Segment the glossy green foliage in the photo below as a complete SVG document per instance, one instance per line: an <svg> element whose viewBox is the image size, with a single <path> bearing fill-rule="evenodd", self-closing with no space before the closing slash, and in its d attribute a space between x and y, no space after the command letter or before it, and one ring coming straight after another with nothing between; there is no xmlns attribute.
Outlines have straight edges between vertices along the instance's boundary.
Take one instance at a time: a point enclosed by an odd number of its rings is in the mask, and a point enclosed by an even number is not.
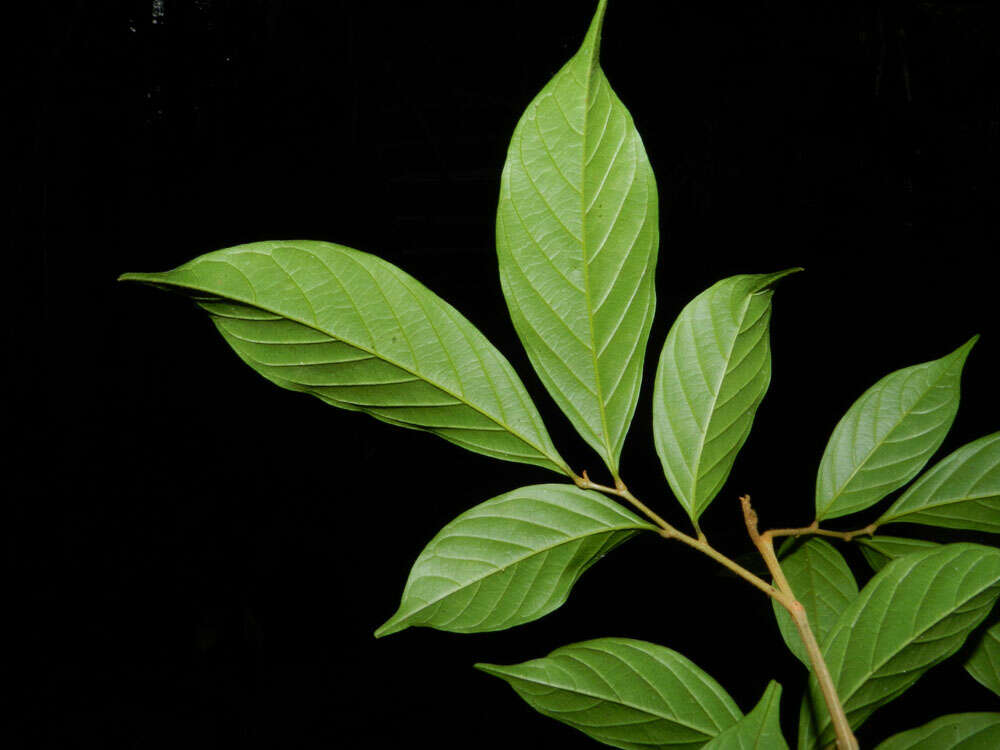
<svg viewBox="0 0 1000 750"><path fill-rule="evenodd" d="M644 355L655 306L654 274L658 241L657 195L653 174L630 114L612 90L597 60L606 1L602 0L580 50L534 98L515 129L503 172L497 219L497 245L502 286L515 328L540 379L583 438L598 452L615 475L626 433L635 411L641 383Z"/></svg>
<svg viewBox="0 0 1000 750"><path fill-rule="evenodd" d="M749 435L755 413L768 388L771 375L769 328L771 309L771 284L798 268L773 274L735 276L718 282L685 306L667 336L660 358L655 380L653 410L655 444L669 485L695 523L727 480L737 454Z"/></svg>
<svg viewBox="0 0 1000 750"><path fill-rule="evenodd" d="M365 412L392 424L429 431L470 450L501 459L538 465L557 471L569 471L552 444L536 408L507 360L457 311L399 268L370 254L322 241L257 242L209 253L166 273L125 273L123 280L144 282L190 295L209 314L222 336L248 365L272 382L286 389L310 393L335 406Z"/></svg>
<svg viewBox="0 0 1000 750"><path fill-rule="evenodd" d="M822 642L842 613L858 593L858 586L851 571L843 557L835 547L824 539L812 537L793 545L791 551L781 559L782 568L789 583L798 600L805 608L811 628L818 642ZM792 618L782 606L772 599L772 605L781 634L790 651L809 667L810 662L800 636Z"/></svg>
<svg viewBox="0 0 1000 750"><path fill-rule="evenodd" d="M960 448L938 463L915 482L877 521L879 525L897 522L903 522L950 528L1000 533L1000 433L994 433Z"/></svg>
<svg viewBox="0 0 1000 750"><path fill-rule="evenodd" d="M965 668L974 679L1000 697L1000 622L985 631L965 664ZM1000 747L999 741L996 747Z"/></svg>
<svg viewBox="0 0 1000 750"><path fill-rule="evenodd" d="M878 745L876 750L996 750L1000 745L1000 713L966 713L942 716L920 727L897 734Z"/></svg>
<svg viewBox="0 0 1000 750"><path fill-rule="evenodd" d="M540 713L565 723L608 745L629 750L647 750L677 748L693 750L738 722L742 715L733 700L715 680L682 655L659 645L630 639L604 638L570 645L557 649L546 657L511 666L479 664L477 668L506 680L525 701Z"/></svg>
<svg viewBox="0 0 1000 750"><path fill-rule="evenodd" d="M704 746L701 750L789 750L781 731L780 720L780 700L783 688L776 682L772 681L768 686L758 705L737 724L724 731Z"/></svg>
<svg viewBox="0 0 1000 750"><path fill-rule="evenodd" d="M922 540L885 536L860 537L856 540L861 546L862 553L866 560L876 572L881 570L888 562L899 557L916 552L922 552L940 546L940 543Z"/></svg>
<svg viewBox="0 0 1000 750"><path fill-rule="evenodd" d="M940 359L899 370L885 377L863 394L851 407L835 428L824 453L819 469L816 491L816 520L836 518L868 508L914 478L941 444L953 421L959 404L961 371L975 341L975 337L957 350Z"/></svg>
<svg viewBox="0 0 1000 750"><path fill-rule="evenodd" d="M976 626L986 617L1000 593L1000 549L965 543L948 545L893 560L877 573L839 618L822 645L823 654L852 728L866 720L876 709L901 695L932 667L956 652ZM835 737L816 678L810 677L808 697L815 713L815 734L799 748L825 747Z"/></svg>
<svg viewBox="0 0 1000 750"><path fill-rule="evenodd" d="M404 590L398 612L376 631L377 638L416 625L457 632L480 632L504 629L540 618L562 605L579 577L592 563L639 531L655 529L607 497L568 485L549 484L525 487L491 499L467 511L445 526L427 545L414 564Z"/></svg>

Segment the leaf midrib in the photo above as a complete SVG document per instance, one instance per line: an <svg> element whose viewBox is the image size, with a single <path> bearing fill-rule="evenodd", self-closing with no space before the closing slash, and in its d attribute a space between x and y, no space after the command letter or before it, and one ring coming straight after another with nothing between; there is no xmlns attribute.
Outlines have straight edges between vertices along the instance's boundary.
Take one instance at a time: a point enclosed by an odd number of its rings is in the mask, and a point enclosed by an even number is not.
<svg viewBox="0 0 1000 750"><path fill-rule="evenodd" d="M501 420L469 401L464 395L460 395L412 368L394 361L372 348L361 345L352 340L335 335L316 324L312 324L297 317L256 301L249 302L233 296L223 295L205 286L183 283L171 280L166 282L161 280L157 283L166 283L174 287L211 294L216 297L258 309L298 324L353 347L402 370L429 384L480 414L496 424L547 459L555 466L566 473L570 473L564 463L555 459L551 454ZM156 274L137 274L135 280L143 281L142 276L156 276ZM239 271L234 264L226 262L227 265ZM251 284L250 290L255 293L255 288Z"/></svg>

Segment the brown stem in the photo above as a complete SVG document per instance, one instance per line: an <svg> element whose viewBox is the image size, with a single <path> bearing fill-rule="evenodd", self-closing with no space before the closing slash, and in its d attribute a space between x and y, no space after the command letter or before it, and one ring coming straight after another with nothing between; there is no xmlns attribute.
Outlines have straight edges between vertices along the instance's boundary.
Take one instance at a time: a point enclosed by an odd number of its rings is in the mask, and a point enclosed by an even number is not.
<svg viewBox="0 0 1000 750"><path fill-rule="evenodd" d="M771 529L760 536L764 537L773 538L790 536L815 535L839 538L845 541L850 541L859 536L874 534L879 524L873 523L863 528L851 531L836 531L819 528L818 521L814 521L810 526L795 528Z"/></svg>
<svg viewBox="0 0 1000 750"><path fill-rule="evenodd" d="M785 596L779 600L793 618L811 663L832 720L838 750L858 750L859 745L853 734L822 653L810 626L805 608L797 599L783 572L774 550L771 532L759 534L757 524L757 516L750 503L750 497L746 494L740 498L746 525L751 538L768 567L780 592Z"/></svg>

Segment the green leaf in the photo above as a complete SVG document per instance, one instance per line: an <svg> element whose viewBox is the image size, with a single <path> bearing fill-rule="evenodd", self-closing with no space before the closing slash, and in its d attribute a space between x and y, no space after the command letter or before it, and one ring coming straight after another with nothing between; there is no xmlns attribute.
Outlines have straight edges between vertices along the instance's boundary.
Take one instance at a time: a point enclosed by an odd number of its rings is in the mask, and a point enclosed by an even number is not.
<svg viewBox="0 0 1000 750"><path fill-rule="evenodd" d="M1000 696L1000 622L985 631L969 658L964 665L967 672L983 686Z"/></svg>
<svg viewBox="0 0 1000 750"><path fill-rule="evenodd" d="M737 454L749 435L755 414L767 390L771 375L769 332L772 292L768 287L783 276L801 269L791 269L773 274L736 276L720 281L695 298L681 312L667 336L660 358L655 381L653 409L655 445L670 487L695 523L727 480Z"/></svg>
<svg viewBox="0 0 1000 750"><path fill-rule="evenodd" d="M877 521L878 525L901 522L914 523L948 528L1000 533L1000 432L982 438L960 448L938 463L915 482Z"/></svg>
<svg viewBox="0 0 1000 750"><path fill-rule="evenodd" d="M656 644L623 638L604 638L570 645L555 650L546 657L511 666L476 664L477 668L506 680L531 707L545 715L567 724L608 745L629 750L646 750L673 748L696 749L743 717L734 701L716 681L681 654Z"/></svg>
<svg viewBox="0 0 1000 750"><path fill-rule="evenodd" d="M880 571L889 561L908 554L925 551L940 546L939 543L923 540L886 536L879 536L868 538L860 537L855 539L861 546L862 554L875 571Z"/></svg>
<svg viewBox="0 0 1000 750"><path fill-rule="evenodd" d="M456 517L437 534L416 559L404 589L399 610L375 632L377 638L417 625L455 632L480 632L504 629L535 620L561 606L581 574L605 554L641 530L656 530L621 506L596 492L584 491L570 485L551 484L526 487L493 498Z"/></svg>
<svg viewBox="0 0 1000 750"><path fill-rule="evenodd" d="M799 717L797 745L798 750L810 750L816 746L817 738L817 717L820 711L827 711L825 702L819 703L819 711L814 705L810 695L807 691L803 696L800 706Z"/></svg>
<svg viewBox="0 0 1000 750"><path fill-rule="evenodd" d="M781 732L779 708L782 687L777 682L771 681L757 706L737 724L724 731L704 746L701 750L788 750L788 746Z"/></svg>
<svg viewBox="0 0 1000 750"><path fill-rule="evenodd" d="M994 750L1000 746L1000 713L965 713L942 716L920 727L897 734L878 745L877 750Z"/></svg>
<svg viewBox="0 0 1000 750"><path fill-rule="evenodd" d="M825 540L813 537L795 546L792 552L782 559L781 566L797 599L804 606L813 632L818 642L822 642L842 612L858 594L858 586L845 560L838 550ZM806 666L811 668L811 663L793 620L786 610L772 599L772 605L781 634L787 646Z"/></svg>
<svg viewBox="0 0 1000 750"><path fill-rule="evenodd" d="M541 381L583 438L600 454L615 476L625 436L634 414L641 383L644 356L655 306L654 274L658 241L658 207L654 177L632 118L610 86L597 60L606 1L601 1L582 47L529 104L513 135L502 177L497 219L497 243L501 281L514 326Z"/></svg>
<svg viewBox="0 0 1000 750"><path fill-rule="evenodd" d="M836 518L868 508L915 477L940 445L951 426L959 404L961 372L968 354L978 337L973 337L957 350L940 359L899 370L885 377L864 393L851 407L835 428L824 453L817 478L816 499L817 520Z"/></svg>
<svg viewBox="0 0 1000 750"><path fill-rule="evenodd" d="M857 727L881 706L897 698L933 666L952 655L989 612L1000 593L1000 549L965 543L944 545L926 552L907 555L887 563L844 611L822 645L823 654L851 727ZM817 718L818 744L822 748L835 739L829 716L824 710ZM815 675L809 679L809 693L813 706L825 706Z"/></svg>
<svg viewBox="0 0 1000 750"><path fill-rule="evenodd" d="M222 336L248 365L273 383L290 390L310 393L335 406L366 413L391 424L432 432L467 449L493 457L572 473L554 448L536 409L508 361L457 311L403 271L375 256L335 244L309 241L252 243L209 253L166 273L126 273L121 280L144 282L190 295L210 316Z"/></svg>

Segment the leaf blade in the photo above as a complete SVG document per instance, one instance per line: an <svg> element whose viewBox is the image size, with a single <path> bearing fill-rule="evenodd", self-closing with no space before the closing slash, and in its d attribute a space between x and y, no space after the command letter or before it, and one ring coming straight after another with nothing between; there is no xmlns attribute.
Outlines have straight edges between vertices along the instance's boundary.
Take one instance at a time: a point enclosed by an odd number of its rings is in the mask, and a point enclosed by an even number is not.
<svg viewBox="0 0 1000 750"><path fill-rule="evenodd" d="M920 727L899 733L879 744L875 750L913 750L917 748L921 750L992 750L1000 745L1000 713L984 713L973 713L953 714L940 717Z"/></svg>
<svg viewBox="0 0 1000 750"><path fill-rule="evenodd" d="M397 612L374 633L379 638L415 625L455 632L481 632L504 629L535 620L561 606L581 574L599 558L641 530L656 530L626 509L598 493L581 490L571 485L548 484L526 487L492 498L453 519L430 541L413 564Z"/></svg>
<svg viewBox="0 0 1000 750"><path fill-rule="evenodd" d="M769 332L771 284L799 268L776 273L734 276L720 281L696 297L682 311L669 332L660 355L654 386L653 416L656 448L670 487L695 524L728 478L738 452L748 437L757 410L770 383L771 371Z"/></svg>
<svg viewBox="0 0 1000 750"><path fill-rule="evenodd" d="M975 336L953 352L941 358L893 372L868 389L850 408L834 429L823 455L817 477L816 496L816 520L831 519L862 510L874 504L915 477L944 440L957 412L960 393L960 377L966 358L977 340Z"/></svg>
<svg viewBox="0 0 1000 750"><path fill-rule="evenodd" d="M781 732L780 719L780 700L782 689L780 684L772 680L755 708L735 725L727 729L703 746L703 750L788 750L788 745Z"/></svg>
<svg viewBox="0 0 1000 750"><path fill-rule="evenodd" d="M597 60L606 1L601 1L580 50L535 97L520 120L513 135L502 176L497 218L498 261L503 291L516 330L541 381L582 437L598 452L615 476L624 440L637 403L644 356L655 307L654 276L658 238L656 181L630 114L611 88Z"/></svg>
<svg viewBox="0 0 1000 750"><path fill-rule="evenodd" d="M333 406L366 413L391 424L430 432L477 453L572 474L554 447L538 413L512 367L484 336L453 308L400 269L373 255L330 243L295 241L251 243L209 253L168 272L124 274L122 280L137 281L188 294L209 314L223 338L250 367L280 387L317 396Z"/></svg>
<svg viewBox="0 0 1000 750"><path fill-rule="evenodd" d="M916 481L877 521L878 525L903 522L957 529L1000 533L1000 431L979 439L960 448L939 462Z"/></svg>
<svg viewBox="0 0 1000 750"><path fill-rule="evenodd" d="M940 546L939 543L922 540L879 535L869 538L860 537L855 540L860 544L862 553L866 560L876 572L880 571L886 564L892 560L905 555L928 550Z"/></svg>
<svg viewBox="0 0 1000 750"><path fill-rule="evenodd" d="M681 654L656 644L624 638L604 638L560 647L545 657L511 666L477 664L476 668L505 680L532 708L545 715L567 724L603 743L627 750L640 750L697 747L737 722L742 715L734 701L716 681Z"/></svg>
<svg viewBox="0 0 1000 750"><path fill-rule="evenodd" d="M985 631L971 654L964 665L965 669L975 680L1000 697L1000 622L992 626Z"/></svg>

